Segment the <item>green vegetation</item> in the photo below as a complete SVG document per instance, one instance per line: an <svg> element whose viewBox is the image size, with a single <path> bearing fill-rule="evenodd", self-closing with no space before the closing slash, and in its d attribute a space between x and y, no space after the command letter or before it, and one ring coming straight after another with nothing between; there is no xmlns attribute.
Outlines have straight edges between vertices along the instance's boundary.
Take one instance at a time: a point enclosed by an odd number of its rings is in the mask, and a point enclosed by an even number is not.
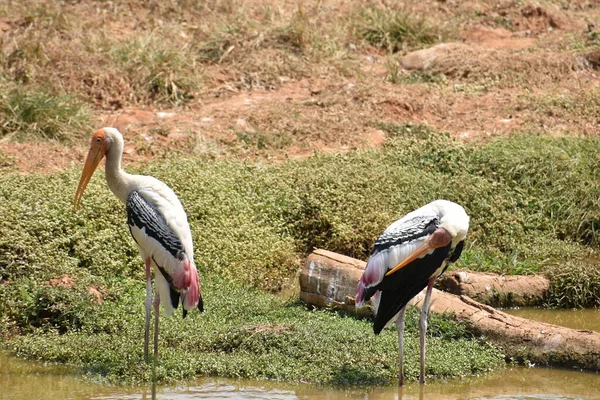
<svg viewBox="0 0 600 400"><path fill-rule="evenodd" d="M598 264L595 249L598 245L600 178L596 166L600 143L598 139L519 137L498 140L486 145L469 146L421 126L376 124L390 137L382 150L359 151L344 155L318 155L305 160L264 166L233 161L169 160L154 164L144 171L172 185L187 209L196 245L196 261L202 276L207 312L182 321L179 316L164 320L159 378L164 381L190 377L196 373L330 383L391 383L395 378L396 336L391 328L380 337L372 336L369 322L326 311L307 311L304 307L251 288L273 291L292 287L299 260L316 246L366 259L375 238L391 221L438 196L464 204L472 219L469 242L457 267L508 273L542 272L566 259L595 268L569 268L550 274L553 284L550 303L554 306L598 305ZM73 212L71 201L80 171L72 170L47 176L10 174L0 176L0 231L0 317L3 334L9 336L9 345L23 356L78 365L113 382L137 382L150 376L141 359L143 284L141 263L126 228L123 206L111 195L100 173L91 181L80 211ZM438 377L464 375L500 366L502 355L467 335L465 327L442 317L431 322L429 373ZM408 377L416 378L416 317L410 317L408 329ZM93 292L101 292L102 303Z"/></svg>
<svg viewBox="0 0 600 400"><path fill-rule="evenodd" d="M547 302L547 306L552 307L582 308L591 307L598 307L600 304L600 280L596 277L600 276L600 261L596 258L591 258L572 261L566 260L556 265L551 268L547 268L547 274L551 282L551 285Z"/></svg>
<svg viewBox="0 0 600 400"><path fill-rule="evenodd" d="M0 150L0 171L4 172L12 170L14 166L14 162L13 158L7 155L6 155L4 151Z"/></svg>
<svg viewBox="0 0 600 400"><path fill-rule="evenodd" d="M302 304L286 303L273 296L214 278L203 286L207 309L205 314L192 313L183 321L179 315L161 321L161 355L157 370L159 382L193 378L196 374L337 384L387 384L393 382L397 373L397 336L391 329L375 337L369 323L327 311L308 311ZM131 279L121 283L122 290L118 302L106 301L93 312L95 323L63 335L49 333L16 337L10 344L20 355L48 361L81 365L94 377L110 382L138 383L151 380L151 367L143 362L142 345L143 341L142 284ZM439 317L432 320L433 329L428 344L428 373L440 378L465 375L499 368L505 362L497 350L465 337L462 327ZM407 376L415 381L418 374L418 354L417 313L415 309L411 315L407 345Z"/></svg>

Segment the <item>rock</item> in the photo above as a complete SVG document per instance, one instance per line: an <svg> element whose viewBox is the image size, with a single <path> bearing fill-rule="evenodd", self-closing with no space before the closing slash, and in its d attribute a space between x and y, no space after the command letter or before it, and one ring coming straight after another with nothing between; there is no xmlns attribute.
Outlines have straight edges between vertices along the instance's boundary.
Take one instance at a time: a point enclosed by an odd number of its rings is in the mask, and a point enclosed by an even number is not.
<svg viewBox="0 0 600 400"><path fill-rule="evenodd" d="M462 51L469 48L469 46L461 43L444 43L429 48L412 52L402 57L401 62L404 69L409 70L426 70L435 67L438 60L441 57L447 56L453 52Z"/></svg>
<svg viewBox="0 0 600 400"><path fill-rule="evenodd" d="M596 69L600 69L600 48L597 48L589 52L584 55L585 60L590 64L592 68Z"/></svg>

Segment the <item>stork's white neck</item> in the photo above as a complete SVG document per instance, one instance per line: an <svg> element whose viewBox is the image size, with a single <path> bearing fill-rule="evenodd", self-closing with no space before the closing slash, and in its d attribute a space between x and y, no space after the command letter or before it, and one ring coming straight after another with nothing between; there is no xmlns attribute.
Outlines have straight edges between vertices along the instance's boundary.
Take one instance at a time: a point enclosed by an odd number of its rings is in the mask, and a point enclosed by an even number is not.
<svg viewBox="0 0 600 400"><path fill-rule="evenodd" d="M121 164L124 145L122 139L113 140L106 154L106 160L105 171L107 184L116 197L125 203L130 190L129 189L131 179L131 175L127 173L122 169Z"/></svg>

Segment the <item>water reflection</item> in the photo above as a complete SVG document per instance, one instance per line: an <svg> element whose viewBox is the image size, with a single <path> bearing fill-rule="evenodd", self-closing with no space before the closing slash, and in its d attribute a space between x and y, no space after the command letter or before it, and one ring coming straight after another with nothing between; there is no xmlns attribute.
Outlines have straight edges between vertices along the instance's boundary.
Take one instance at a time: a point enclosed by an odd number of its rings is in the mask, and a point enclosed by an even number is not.
<svg viewBox="0 0 600 400"><path fill-rule="evenodd" d="M371 400L395 399L400 400L494 399L499 400L579 400L600 399L600 374L563 370L514 367L478 378L459 379L445 382L429 383L424 387L413 383L404 388L386 387L325 388L308 385L293 385L267 381L236 380L217 378L199 378L185 386L167 387L155 387L156 398L162 400L211 399L251 400L262 399L287 400L311 400L315 399L334 400L350 399ZM63 367L46 366L9 357L0 352L0 399L21 400L62 399L85 400L148 400L153 398L153 387L144 388L112 387L90 383L83 380L73 371Z"/></svg>
<svg viewBox="0 0 600 400"><path fill-rule="evenodd" d="M210 399L240 399L311 400L315 399L334 400L350 399L373 400L393 399L402 400L494 399L551 400L600 399L600 374L552 369L528 369L520 368L508 368L504 371L483 377L432 383L423 386L412 384L402 388L389 387L379 388L349 388L343 389L323 388L306 385L289 385L272 382L262 382L213 378L197 379L196 384L186 387L158 388L157 398L164 400ZM96 398L104 400L149 399L148 394L130 395L118 394Z"/></svg>
<svg viewBox="0 0 600 400"><path fill-rule="evenodd" d="M521 308L519 309L512 309L502 310L507 313L516 316L556 325L562 326L574 329L582 329L600 332L600 309L562 309L554 310L550 309L528 308Z"/></svg>

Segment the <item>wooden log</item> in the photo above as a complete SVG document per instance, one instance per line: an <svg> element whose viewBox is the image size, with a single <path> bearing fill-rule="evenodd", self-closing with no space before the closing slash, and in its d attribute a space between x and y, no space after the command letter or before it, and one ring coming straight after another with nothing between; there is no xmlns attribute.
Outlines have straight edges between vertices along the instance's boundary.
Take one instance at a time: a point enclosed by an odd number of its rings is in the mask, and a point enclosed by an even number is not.
<svg viewBox="0 0 600 400"><path fill-rule="evenodd" d="M506 356L519 361L526 361L543 365L569 367L600 371L600 333L586 330L577 330L529 320L510 315L478 302L464 295L459 296L434 289L431 302L431 311L439 313L452 313L457 320L466 322L475 334L484 336L502 350ZM372 306L368 305L356 311L354 301L356 285L366 265L364 262L324 250L316 250L306 259L300 276L301 300L318 307L329 306L364 315L372 314ZM424 297L424 291L413 299L410 304L420 307Z"/></svg>
<svg viewBox="0 0 600 400"><path fill-rule="evenodd" d="M505 355L519 361L527 361L541 365L579 368L596 371L600 371L600 333L594 331L573 329L544 323L510 315L486 305L477 302L467 296L459 296L434 289L431 300L431 311L439 313L453 313L457 320L466 322L470 326L473 333L483 335L497 346L501 348ZM419 309L424 299L423 291L412 300Z"/></svg>
<svg viewBox="0 0 600 400"><path fill-rule="evenodd" d="M547 296L550 283L548 279L542 276L506 276L490 273L463 271L452 271L441 276L437 281L435 286L445 291L458 295L465 295L479 302L496 307L513 307L536 306L541 305Z"/></svg>
<svg viewBox="0 0 600 400"><path fill-rule="evenodd" d="M372 314L372 308L363 307L359 310L355 309L355 300L356 287L366 265L363 261L325 250L317 249L307 257L300 275L300 299L309 304L319 307L330 307L344 310L364 316Z"/></svg>

